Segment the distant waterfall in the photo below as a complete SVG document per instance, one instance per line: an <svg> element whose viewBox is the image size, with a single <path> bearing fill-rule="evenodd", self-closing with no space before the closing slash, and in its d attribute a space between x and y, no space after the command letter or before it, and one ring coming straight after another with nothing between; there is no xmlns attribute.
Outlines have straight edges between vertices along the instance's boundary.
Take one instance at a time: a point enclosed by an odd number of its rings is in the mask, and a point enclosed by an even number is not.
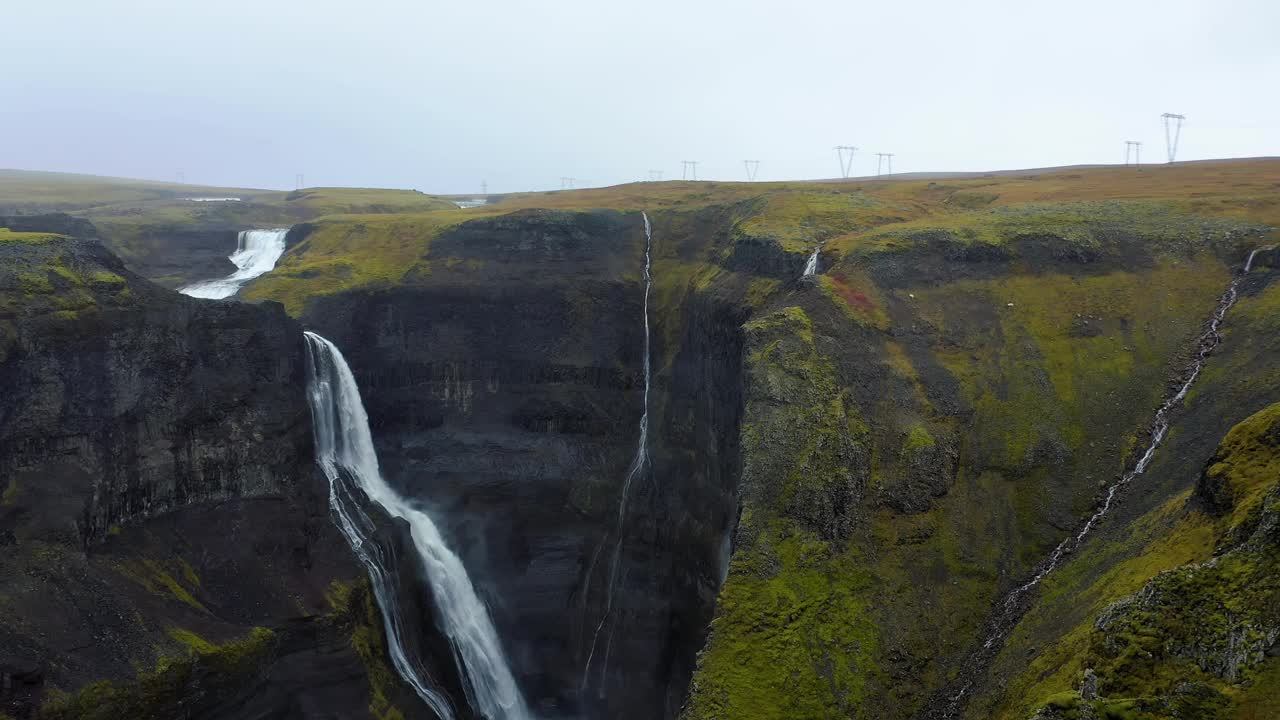
<svg viewBox="0 0 1280 720"><path fill-rule="evenodd" d="M1166 398L1156 412L1148 445L1134 467L1109 486L1103 501L1076 534L1068 536L1053 551L1032 578L1007 594L989 625L989 634L978 654L980 660L984 653L995 653L1011 632L1021 616L1021 604L1028 592L1040 584L1045 578L1059 567L1066 555L1080 547L1097 525L1111 510L1118 492L1147 470L1170 427L1169 413L1183 401L1204 367L1209 355L1221 342L1220 327L1227 313L1237 300L1239 284L1250 270L1256 254L1266 248L1258 248L1250 253L1241 273L1232 281L1220 299L1208 325L1197 341L1198 350L1195 358L1187 369L1185 379L1174 394ZM940 717L951 718L958 716L973 681L972 676L949 700Z"/></svg>
<svg viewBox="0 0 1280 720"><path fill-rule="evenodd" d="M643 312L644 339L643 346L644 404L639 426L639 436L637 449L623 484L617 515L617 535L610 562L605 609L593 635L591 646L583 673L581 689L586 689L599 636L611 614L614 594L621 557L623 534L630 491L634 481L651 462L648 451L649 403L651 380L649 297L651 292L652 278L651 270L652 228L646 213L642 212L646 242L645 250ZM605 657L601 666L602 678L606 669L611 648L612 627L606 643ZM588 584L596 562L593 557L592 565L588 569L587 578Z"/></svg>
<svg viewBox="0 0 1280 720"><path fill-rule="evenodd" d="M180 293L193 297L205 299L223 299L235 295L241 287L249 281L271 271L285 250L288 228L243 231L238 234L237 249L229 258L239 270L224 278L198 282L179 289Z"/></svg>
<svg viewBox="0 0 1280 720"><path fill-rule="evenodd" d="M816 247L808 258L802 272L802 278L815 276L818 270L819 254L821 246Z"/></svg>
<svg viewBox="0 0 1280 720"><path fill-rule="evenodd" d="M471 704L478 713L489 720L527 720L531 717L508 664L487 609L477 594L460 559L448 547L432 520L389 486L381 475L365 412L353 374L339 350L323 337L306 331L309 376L308 395L312 415L317 461L330 483L331 506L338 525L369 574L383 615L392 661L400 675L436 713L447 720L455 716L445 696L429 687L418 663L411 661L404 647L395 568L386 564L381 547L372 539L373 521L361 508L355 488L392 517L405 521L434 598L440 628L448 637L456 654Z"/></svg>

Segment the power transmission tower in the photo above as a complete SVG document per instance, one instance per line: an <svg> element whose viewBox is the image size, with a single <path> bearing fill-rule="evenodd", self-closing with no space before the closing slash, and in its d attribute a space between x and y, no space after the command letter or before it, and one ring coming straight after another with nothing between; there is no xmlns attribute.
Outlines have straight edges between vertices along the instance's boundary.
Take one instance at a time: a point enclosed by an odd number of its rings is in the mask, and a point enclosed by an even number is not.
<svg viewBox="0 0 1280 720"><path fill-rule="evenodd" d="M571 177L561 177L561 189L574 189L578 179Z"/></svg>
<svg viewBox="0 0 1280 720"><path fill-rule="evenodd" d="M892 175L892 159L894 155L893 153L885 153L877 152L877 176L882 175L882 166L887 159L888 173L886 173Z"/></svg>
<svg viewBox="0 0 1280 720"><path fill-rule="evenodd" d="M177 183L181 184L185 184L185 176L184 171L178 170L176 174Z"/></svg>
<svg viewBox="0 0 1280 720"><path fill-rule="evenodd" d="M1162 116L1166 137L1166 142L1168 154L1168 162L1172 163L1175 161L1180 132L1185 116L1180 114L1164 113ZM1173 130L1171 135L1171 125Z"/></svg>
<svg viewBox="0 0 1280 720"><path fill-rule="evenodd" d="M662 170L648 170L649 179L651 182L662 181L663 172Z"/></svg>
<svg viewBox="0 0 1280 720"><path fill-rule="evenodd" d="M295 189L302 189L304 185L304 175L301 173L297 173L295 176Z"/></svg>
<svg viewBox="0 0 1280 720"><path fill-rule="evenodd" d="M758 160L744 160L744 164L748 181L750 182L754 181L757 175L760 161Z"/></svg>
<svg viewBox="0 0 1280 720"><path fill-rule="evenodd" d="M1136 166L1140 165L1140 149L1143 142L1137 141L1125 141L1126 147L1125 166L1130 165L1130 157L1132 156L1133 160L1132 164Z"/></svg>
<svg viewBox="0 0 1280 720"><path fill-rule="evenodd" d="M487 180L482 180L481 187L482 195L488 195L487 184Z"/></svg>
<svg viewBox="0 0 1280 720"><path fill-rule="evenodd" d="M696 171L698 162L696 161L682 160L682 179L697 181L697 175Z"/></svg>
<svg viewBox="0 0 1280 720"><path fill-rule="evenodd" d="M841 168L841 177L847 179L851 173L854 154L858 148L854 146L846 145L839 145L834 148L837 152ZM847 152L847 161L846 158L846 150Z"/></svg>

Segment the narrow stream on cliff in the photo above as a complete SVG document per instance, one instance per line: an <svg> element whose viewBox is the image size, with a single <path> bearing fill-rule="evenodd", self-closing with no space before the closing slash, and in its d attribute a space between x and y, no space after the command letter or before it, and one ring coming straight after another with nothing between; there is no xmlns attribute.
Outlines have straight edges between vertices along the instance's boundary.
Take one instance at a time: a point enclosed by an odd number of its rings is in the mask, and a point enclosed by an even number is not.
<svg viewBox="0 0 1280 720"><path fill-rule="evenodd" d="M818 270L819 254L822 245L815 247L812 253L808 258L802 272L802 278L815 276Z"/></svg>
<svg viewBox="0 0 1280 720"><path fill-rule="evenodd" d="M642 212L645 236L643 315L644 338L643 343L643 375L644 381L643 410L639 424L639 436L637 449L624 481L619 502L616 527L616 538L610 562L605 607L594 633L583 675L581 690L586 690L600 633L610 618L624 537L623 533L627 512L627 506L633 481L651 464L648 451L649 403L651 380L651 362L650 355L651 333L649 311L649 301L652 283L651 261L652 245L652 229L647 213ZM602 688L611 649L614 626L609 627L604 658L601 664ZM588 589L595 562L594 557L587 573Z"/></svg>
<svg viewBox="0 0 1280 720"><path fill-rule="evenodd" d="M1184 400L1203 369L1210 354L1221 342L1220 327L1227 313L1238 299L1238 286L1250 271L1256 254L1266 248L1257 248L1250 253L1242 270L1232 281L1221 297L1206 329L1198 338L1196 356L1187 368L1177 391L1165 399L1156 412L1148 445L1136 465L1108 487L1104 499L1078 532L1065 538L1041 565L1032 578L1007 594L995 616L989 624L990 632L978 654L979 659L990 660L1021 617L1022 606L1027 594L1058 568L1066 556L1081 546L1102 519L1111 511L1118 492L1147 470L1170 427L1169 416L1173 409ZM949 702L942 715L943 719L957 717L963 707L964 700L976 679L971 676Z"/></svg>
<svg viewBox="0 0 1280 720"><path fill-rule="evenodd" d="M531 716L508 663L488 610L476 591L459 557L450 549L431 518L392 489L382 477L365 410L352 371L335 345L315 333L305 332L308 349L308 398L312 415L317 462L329 481L331 506L336 522L369 574L384 620L391 658L397 671L432 710L447 720L456 717L447 698L432 687L415 650L406 649L397 571L373 536L375 522L361 507L360 494L387 514L408 524L413 546L434 598L438 625L452 644L472 709L488 720L529 720Z"/></svg>
<svg viewBox="0 0 1280 720"><path fill-rule="evenodd" d="M180 288L178 292L193 297L205 299L224 299L235 295L244 284L274 269L277 262L286 249L286 238L289 228L250 230L239 232L237 240L237 250L228 257L238 269L235 273L223 278L198 282Z"/></svg>

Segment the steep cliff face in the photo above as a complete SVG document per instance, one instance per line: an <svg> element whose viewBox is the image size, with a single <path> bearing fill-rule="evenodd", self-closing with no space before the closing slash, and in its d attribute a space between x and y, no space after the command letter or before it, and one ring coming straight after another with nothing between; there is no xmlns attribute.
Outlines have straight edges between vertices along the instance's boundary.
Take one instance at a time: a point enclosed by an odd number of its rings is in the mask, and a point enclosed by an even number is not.
<svg viewBox="0 0 1280 720"><path fill-rule="evenodd" d="M1280 414L1280 405L1272 405L1232 427L1205 468L1177 523L1166 532L1165 544L1186 543L1184 536L1197 531L1212 557L1162 571L1134 593L1105 606L1085 631L1078 692L1070 690L1039 700L1043 705L1035 717L1044 719L1097 716L1206 718L1266 717L1278 710L1274 680L1280 646L1280 585L1276 567L1280 557Z"/></svg>
<svg viewBox="0 0 1280 720"><path fill-rule="evenodd" d="M11 716L86 717L252 716L262 710L304 716L329 703L359 716L371 702L364 662L349 643L354 620L343 620L332 607L334 581L353 582L360 576L328 518L325 485L314 473L304 387L300 328L277 307L194 301L139 279L94 240L54 234L0 232L0 450L0 709ZM331 687L315 686L318 677L331 677Z"/></svg>
<svg viewBox="0 0 1280 720"><path fill-rule="evenodd" d="M1099 485L1120 470L1231 278L1213 245L1238 258L1229 243L1263 243L1265 230L1159 213L1144 205L1070 204L928 218L838 238L827 245L830 268L792 294L776 294L747 326L746 410L743 422L742 516L731 569L686 710L686 717L927 717L963 688L992 605L1036 566L1092 506Z"/></svg>
<svg viewBox="0 0 1280 720"><path fill-rule="evenodd" d="M1206 678L1177 664L1175 646L1187 640L1164 628L1134 628L1135 615L1152 603L1162 606L1159 613L1209 633L1238 631L1248 620L1253 587L1265 592L1267 582L1248 581L1250 589L1198 566L1224 555L1266 564L1274 559L1274 548L1254 554L1233 551L1249 536L1270 486L1276 454L1267 431L1280 398L1280 321L1276 311L1280 295L1275 251L1258 253L1251 273L1240 282L1240 297L1223 324L1223 341L1206 366L1204 373L1174 416L1172 432L1141 481L1129 489L1114 517L1099 527L1096 537L1051 577L980 684L969 716L1023 718L1054 697L1050 705L1077 702L1084 671L1090 667L1112 705L1141 704L1158 717L1162 711L1180 717L1231 717L1233 703L1220 701L1219 690L1231 695L1253 685L1241 676L1209 682L1211 708L1179 714L1171 710L1177 683L1203 684ZM1201 647L1205 667L1222 665L1232 653L1207 636ZM1216 589L1213 597L1196 596L1181 580ZM1215 614L1191 617L1220 602L1223 624L1214 625ZM1149 655L1148 640L1168 645L1168 650ZM1133 609L1120 614L1109 608L1116 603ZM1260 691L1276 682L1259 676ZM1128 661L1114 654L1127 647ZM1099 624L1113 629L1099 636ZM1233 559L1221 567L1237 566Z"/></svg>
<svg viewBox="0 0 1280 720"><path fill-rule="evenodd" d="M621 487L636 448L643 405L643 225L639 214L532 212L464 223L433 238L420 270L394 289L347 291L311 302L302 319L343 348L361 386L385 474L401 491L425 504L443 527L490 606L530 704L549 714L647 718L670 716L678 709L718 584L721 547L734 513L740 310L714 293L673 293L655 302L653 325L656 400L651 407L653 469L634 484L622 527L617 527ZM655 276L681 264L660 218L654 218ZM610 557L621 542L617 588L608 590ZM613 609L603 622L610 591Z"/></svg>

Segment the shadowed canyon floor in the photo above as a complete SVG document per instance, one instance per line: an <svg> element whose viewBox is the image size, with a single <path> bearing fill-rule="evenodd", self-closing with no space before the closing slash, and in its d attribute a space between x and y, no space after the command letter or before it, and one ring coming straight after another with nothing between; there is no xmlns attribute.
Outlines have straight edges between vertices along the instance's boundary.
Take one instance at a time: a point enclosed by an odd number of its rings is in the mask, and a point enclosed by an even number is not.
<svg viewBox="0 0 1280 720"><path fill-rule="evenodd" d="M460 660L438 578L420 564L410 524L364 506L401 600L390 648L377 590L332 519L329 481L314 465L303 328L328 339L346 358L386 489L429 519L468 575L530 715L541 718L1170 718L1238 720L1280 713L1280 592L1275 585L1280 468L1280 160L1262 159L1151 167L1072 169L952 178L806 183L643 183L596 190L517 195L469 209L415 192L329 189L278 193L210 188L207 196L243 196L241 203L189 203L173 186L6 172L0 182L0 381L0 546L0 713L25 717L435 717L393 658L397 641L457 717L517 716L475 698L476 665ZM1151 445L1152 416L1181 387L1222 296L1236 292L1195 381L1166 411L1168 427L1144 472L1118 490L1105 514L1004 617L1004 598L1035 576ZM197 300L162 288L230 274L239 231L289 226L283 256L230 300Z"/></svg>

